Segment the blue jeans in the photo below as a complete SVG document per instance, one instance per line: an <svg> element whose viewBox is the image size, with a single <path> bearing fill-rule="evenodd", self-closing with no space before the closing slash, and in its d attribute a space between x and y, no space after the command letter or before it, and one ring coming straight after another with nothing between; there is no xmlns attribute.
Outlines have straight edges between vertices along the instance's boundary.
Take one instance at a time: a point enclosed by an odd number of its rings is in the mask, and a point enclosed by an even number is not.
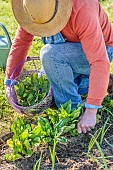
<svg viewBox="0 0 113 170"><path fill-rule="evenodd" d="M40 56L44 70L52 86L54 95L55 102L58 107L62 104L66 102L71 99L72 101L72 108L76 108L78 104L78 103L82 103L81 93L82 94L86 94L88 93L89 79L90 71L90 67L85 54L82 47L81 43L77 43L65 42L67 43L57 44L47 44L43 46L40 52ZM107 45L106 50L107 50L110 62L112 61L113 57L113 48Z"/></svg>

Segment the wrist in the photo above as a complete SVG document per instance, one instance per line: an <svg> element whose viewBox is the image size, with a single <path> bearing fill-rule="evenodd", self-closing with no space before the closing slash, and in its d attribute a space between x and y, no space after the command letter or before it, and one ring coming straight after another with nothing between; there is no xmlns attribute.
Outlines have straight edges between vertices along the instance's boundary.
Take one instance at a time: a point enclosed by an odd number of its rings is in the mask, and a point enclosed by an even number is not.
<svg viewBox="0 0 113 170"><path fill-rule="evenodd" d="M17 80L9 79L5 78L4 83L5 86L15 85L19 82Z"/></svg>
<svg viewBox="0 0 113 170"><path fill-rule="evenodd" d="M92 108L86 108L86 110L85 111L90 114L94 114L95 115L96 114L98 109Z"/></svg>

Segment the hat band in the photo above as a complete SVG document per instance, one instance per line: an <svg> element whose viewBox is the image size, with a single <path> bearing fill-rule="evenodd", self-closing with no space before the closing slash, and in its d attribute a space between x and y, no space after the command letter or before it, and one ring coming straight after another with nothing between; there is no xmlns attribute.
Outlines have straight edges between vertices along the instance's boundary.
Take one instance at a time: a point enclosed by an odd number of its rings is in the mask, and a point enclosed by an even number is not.
<svg viewBox="0 0 113 170"><path fill-rule="evenodd" d="M58 8L58 0L56 0L56 3L54 13L51 19L44 23L47 23L51 21L55 16L57 12Z"/></svg>

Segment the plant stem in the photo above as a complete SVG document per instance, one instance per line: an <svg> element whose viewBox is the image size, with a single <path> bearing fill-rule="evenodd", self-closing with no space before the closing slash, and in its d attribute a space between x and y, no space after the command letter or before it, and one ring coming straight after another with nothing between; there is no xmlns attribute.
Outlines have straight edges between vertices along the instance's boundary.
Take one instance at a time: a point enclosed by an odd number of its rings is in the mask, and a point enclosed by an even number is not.
<svg viewBox="0 0 113 170"><path fill-rule="evenodd" d="M105 170L108 170L108 168L106 160L103 152L98 142L96 141L98 140L95 141L98 149L102 157L103 162L105 167Z"/></svg>
<svg viewBox="0 0 113 170"><path fill-rule="evenodd" d="M50 153L52 164L52 170L54 170L55 165L55 161L56 151L57 140L56 139L56 134L55 134L53 147L52 149L50 145L49 147Z"/></svg>
<svg viewBox="0 0 113 170"><path fill-rule="evenodd" d="M41 149L40 157L38 161L36 163L33 168L33 170L36 170L38 164L38 170L40 170L40 167L42 159L42 151Z"/></svg>

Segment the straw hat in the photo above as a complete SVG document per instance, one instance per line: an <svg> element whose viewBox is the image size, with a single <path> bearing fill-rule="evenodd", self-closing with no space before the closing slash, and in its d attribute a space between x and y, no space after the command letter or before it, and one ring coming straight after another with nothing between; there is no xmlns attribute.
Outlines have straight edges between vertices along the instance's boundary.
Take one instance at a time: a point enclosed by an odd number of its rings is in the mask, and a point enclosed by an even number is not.
<svg viewBox="0 0 113 170"><path fill-rule="evenodd" d="M41 37L45 37L49 36L54 35L59 32L64 28L68 21L71 14L72 8L72 0L12 0L12 7L14 14L15 17L20 26L21 26L29 33L33 35L36 35Z"/></svg>

